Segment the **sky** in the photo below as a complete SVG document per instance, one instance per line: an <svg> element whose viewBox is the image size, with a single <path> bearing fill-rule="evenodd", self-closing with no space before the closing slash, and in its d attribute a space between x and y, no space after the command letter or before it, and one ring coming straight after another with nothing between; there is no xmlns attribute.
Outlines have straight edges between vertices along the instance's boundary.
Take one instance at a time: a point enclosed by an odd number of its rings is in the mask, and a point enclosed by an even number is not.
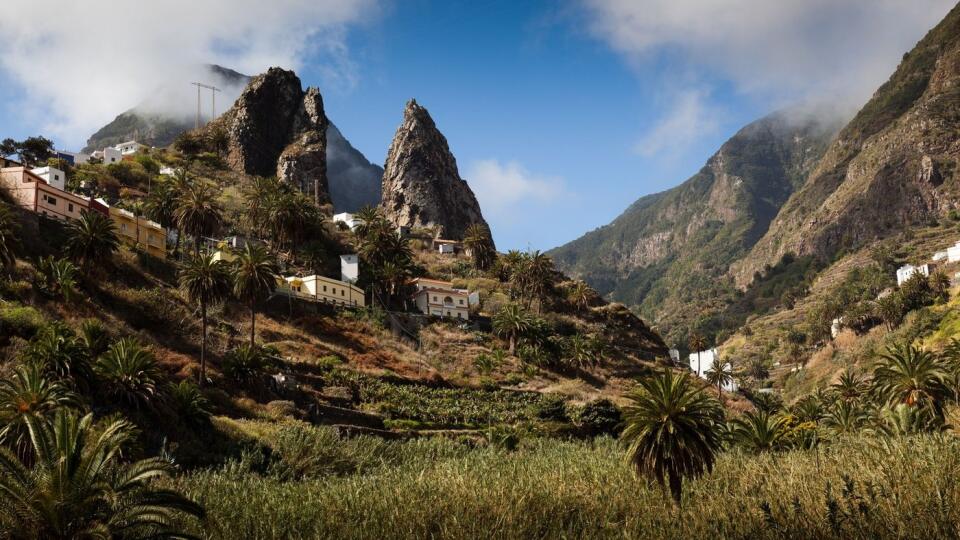
<svg viewBox="0 0 960 540"><path fill-rule="evenodd" d="M188 67L212 62L252 75L274 65L297 70L305 85L321 87L328 116L371 162L382 164L408 98L427 107L457 159L461 174L476 193L499 249L552 249L612 220L637 198L675 186L696 172L726 139L750 121L792 104L828 102L851 114L890 76L902 56L954 6L947 0L560 0L554 2L497 0L175 0L133 4L116 0L5 0L0 31L0 138L44 134L62 149L81 149L87 137L121 112L141 102L156 86L180 79L190 83Z"/></svg>

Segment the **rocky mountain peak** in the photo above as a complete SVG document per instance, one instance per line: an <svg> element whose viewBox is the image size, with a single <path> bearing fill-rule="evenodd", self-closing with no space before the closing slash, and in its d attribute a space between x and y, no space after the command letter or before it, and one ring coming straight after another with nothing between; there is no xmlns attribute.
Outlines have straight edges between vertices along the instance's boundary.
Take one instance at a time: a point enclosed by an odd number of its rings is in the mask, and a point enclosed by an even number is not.
<svg viewBox="0 0 960 540"><path fill-rule="evenodd" d="M400 226L438 228L445 238L461 239L465 231L471 224L478 223L487 226L475 196L465 180L460 177L455 158L451 153L446 139L436 126L427 109L412 99L406 104L403 120L394 137L388 153L384 169L381 205L389 219Z"/></svg>
<svg viewBox="0 0 960 540"><path fill-rule="evenodd" d="M313 194L321 204L329 202L329 192L326 173L326 132L328 121L324 112L322 96L317 88L302 89L301 81L293 71L272 67L267 72L253 78L230 109L205 129L209 130L221 128L230 136L226 160L231 169L248 174L264 176L276 175L280 179L297 185L304 191Z"/></svg>

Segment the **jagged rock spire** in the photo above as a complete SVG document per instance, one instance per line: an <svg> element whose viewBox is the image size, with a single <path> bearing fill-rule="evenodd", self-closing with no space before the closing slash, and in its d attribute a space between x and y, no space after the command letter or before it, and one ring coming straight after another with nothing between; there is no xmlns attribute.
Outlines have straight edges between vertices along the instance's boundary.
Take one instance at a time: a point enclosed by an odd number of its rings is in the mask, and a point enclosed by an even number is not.
<svg viewBox="0 0 960 540"><path fill-rule="evenodd" d="M403 120L396 133L389 150L384 168L381 206L389 220L400 226L419 227L437 227L444 238L462 239L465 231L471 224L478 223L488 227L482 215L477 199L465 180L460 177L455 158L451 153L446 139L436 126L427 110L412 99L406 104Z"/></svg>

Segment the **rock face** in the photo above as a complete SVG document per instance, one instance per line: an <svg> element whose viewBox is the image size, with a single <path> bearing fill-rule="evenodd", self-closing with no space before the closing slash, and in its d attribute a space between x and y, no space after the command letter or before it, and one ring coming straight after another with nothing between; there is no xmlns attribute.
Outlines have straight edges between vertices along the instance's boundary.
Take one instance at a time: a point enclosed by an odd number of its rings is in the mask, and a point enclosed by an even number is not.
<svg viewBox="0 0 960 540"><path fill-rule="evenodd" d="M208 125L205 131L223 128L229 137L226 162L233 169L250 175L269 176L276 175L279 179L296 185L303 191L314 195L321 204L330 202L326 171L326 130L329 122L324 114L322 96L317 88L302 89L301 82L294 72L271 67L267 72L253 78L232 107L218 119Z"/></svg>
<svg viewBox="0 0 960 540"><path fill-rule="evenodd" d="M802 183L822 155L842 121L823 121L827 115L820 109L805 108L781 111L749 124L722 145L698 173L673 189L641 198L611 223L550 252L559 267L569 274L587 281L601 294L640 308L641 313L663 325L673 326L702 315L733 287L725 276L730 265L744 255L764 234L781 207Z"/></svg>
<svg viewBox="0 0 960 540"><path fill-rule="evenodd" d="M400 226L413 227L437 227L444 238L462 239L465 231L471 224L477 223L487 227L476 198L466 181L460 177L455 158L451 153L445 138L435 125L427 110L411 99L406 105L403 121L397 131L390 147L384 169L381 205L388 219Z"/></svg>
<svg viewBox="0 0 960 540"><path fill-rule="evenodd" d="M149 99L121 114L90 137L84 151L88 152L134 139L149 146L164 147L173 143L177 136L195 128L195 92L191 93L189 85L185 96L181 90L187 83L183 82L159 90ZM326 133L326 159L327 175L331 198L336 211L354 212L364 206L377 206L380 201L383 168L371 162L348 141L328 118ZM229 69L214 65L207 65L195 75L197 79L211 83L224 90L218 96L218 110L224 104L232 104L250 81L250 77ZM187 105L185 110L171 110L170 102Z"/></svg>
<svg viewBox="0 0 960 540"><path fill-rule="evenodd" d="M960 196L957 182L960 159L960 6L957 6L906 55L897 69L838 135L821 161L800 190L793 195L749 255L731 270L739 286L747 285L757 270L790 252L798 255L811 254L825 259L842 250L859 248L872 242L898 233L909 227L943 217L958 207Z"/></svg>

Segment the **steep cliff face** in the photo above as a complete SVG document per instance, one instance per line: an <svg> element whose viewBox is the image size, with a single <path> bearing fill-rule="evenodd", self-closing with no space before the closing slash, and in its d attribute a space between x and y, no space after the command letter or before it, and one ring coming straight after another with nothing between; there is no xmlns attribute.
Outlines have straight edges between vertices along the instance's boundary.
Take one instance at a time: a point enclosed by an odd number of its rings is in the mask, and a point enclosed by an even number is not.
<svg viewBox="0 0 960 540"><path fill-rule="evenodd" d="M445 138L435 125L427 110L411 99L406 105L403 120L397 131L390 147L384 169L381 205L387 217L397 225L415 227L437 227L445 238L462 239L465 231L471 224L478 223L487 226L476 198L466 181L460 177L455 158L451 153Z"/></svg>
<svg viewBox="0 0 960 540"><path fill-rule="evenodd" d="M150 146L164 147L173 143L177 136L194 128L195 124L195 111L177 111L168 106L170 101L193 103L194 95L182 95L179 87L188 84L184 81L177 88L161 89L157 92L162 98L152 97L135 107L119 115L89 138L85 152L131 140L136 140ZM336 210L352 212L368 205L375 206L380 202L381 186L383 171L378 165L370 163L361 152L355 149L334 124L328 118L326 133L326 163L330 197ZM197 78L207 81L224 90L218 94L218 109L223 105L229 107L250 81L250 77L216 65L210 65Z"/></svg>
<svg viewBox="0 0 960 540"><path fill-rule="evenodd" d="M294 72L271 67L266 73L254 77L229 110L205 128L206 132L217 129L224 129L229 137L226 161L236 171L259 176L276 176L280 179L295 184L305 192L314 194L321 203L329 202L329 191L326 175L326 131L328 122L324 113L322 98L317 88L302 89L300 80Z"/></svg>
<svg viewBox="0 0 960 540"><path fill-rule="evenodd" d="M732 268L738 286L746 286L758 269L779 259L785 253L810 254L826 258L844 249L852 249L939 217L957 207L960 197L957 170L960 157L960 9L958 5L905 56L897 70L840 133L804 186L791 198L749 255Z"/></svg>
<svg viewBox="0 0 960 540"><path fill-rule="evenodd" d="M839 127L839 121L826 121L822 110L795 109L776 113L748 125L726 142L696 175L671 190L641 198L610 224L550 252L561 269L592 284L601 293L639 307L644 314L663 323L665 315L680 316L689 310L693 317L701 315L731 292L732 284L725 276L731 264L746 253L763 234L782 205L801 184L823 153L831 137Z"/></svg>

